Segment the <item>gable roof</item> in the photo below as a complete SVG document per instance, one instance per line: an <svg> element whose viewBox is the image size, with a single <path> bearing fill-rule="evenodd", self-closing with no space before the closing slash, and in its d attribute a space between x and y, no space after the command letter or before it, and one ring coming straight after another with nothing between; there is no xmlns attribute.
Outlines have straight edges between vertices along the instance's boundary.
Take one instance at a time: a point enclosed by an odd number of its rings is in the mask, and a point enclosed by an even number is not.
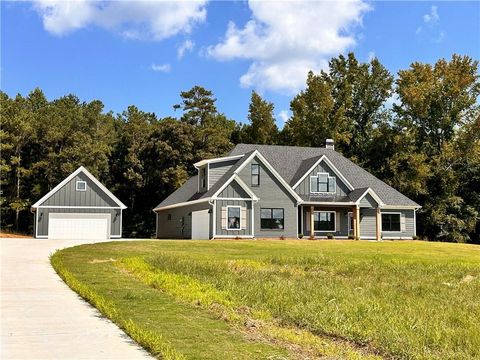
<svg viewBox="0 0 480 360"><path fill-rule="evenodd" d="M99 181L85 168L81 166L72 173L56 186L39 200L34 204L32 205L31 209L36 209L40 206L54 194L81 172L84 174L96 185L122 209L128 208L112 193Z"/></svg>
<svg viewBox="0 0 480 360"><path fill-rule="evenodd" d="M278 172L283 178L287 182L292 186L298 181L304 173L303 170L307 171L318 159L324 155L333 163L335 167L348 181L352 185L354 189L361 188L371 188L386 206L394 206L421 207L416 203L410 199L351 161L339 153L332 149L321 148L317 147L305 147L270 145L243 144L239 144L228 154L232 156L254 150L258 150Z"/></svg>

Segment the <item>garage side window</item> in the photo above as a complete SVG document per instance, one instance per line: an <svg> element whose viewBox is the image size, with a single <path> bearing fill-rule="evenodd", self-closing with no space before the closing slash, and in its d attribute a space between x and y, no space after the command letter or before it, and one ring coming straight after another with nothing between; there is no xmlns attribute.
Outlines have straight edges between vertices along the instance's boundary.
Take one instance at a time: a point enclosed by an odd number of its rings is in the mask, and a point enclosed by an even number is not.
<svg viewBox="0 0 480 360"><path fill-rule="evenodd" d="M87 181L76 181L76 191L86 191L86 186L87 188L86 182Z"/></svg>

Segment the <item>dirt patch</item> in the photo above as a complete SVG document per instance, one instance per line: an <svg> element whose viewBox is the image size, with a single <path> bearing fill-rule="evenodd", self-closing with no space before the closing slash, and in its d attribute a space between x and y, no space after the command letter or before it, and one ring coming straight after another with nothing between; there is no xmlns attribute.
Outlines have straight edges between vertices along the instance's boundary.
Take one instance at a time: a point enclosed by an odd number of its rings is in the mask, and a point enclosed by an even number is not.
<svg viewBox="0 0 480 360"><path fill-rule="evenodd" d="M470 283L473 279L474 281L475 277L471 275L467 275L459 282L462 283Z"/></svg>
<svg viewBox="0 0 480 360"><path fill-rule="evenodd" d="M4 232L0 232L0 238L34 238L31 236L21 234L9 233Z"/></svg>
<svg viewBox="0 0 480 360"><path fill-rule="evenodd" d="M110 262L115 262L116 260L112 258L108 258L110 259L94 259L88 262L91 264L103 263Z"/></svg>

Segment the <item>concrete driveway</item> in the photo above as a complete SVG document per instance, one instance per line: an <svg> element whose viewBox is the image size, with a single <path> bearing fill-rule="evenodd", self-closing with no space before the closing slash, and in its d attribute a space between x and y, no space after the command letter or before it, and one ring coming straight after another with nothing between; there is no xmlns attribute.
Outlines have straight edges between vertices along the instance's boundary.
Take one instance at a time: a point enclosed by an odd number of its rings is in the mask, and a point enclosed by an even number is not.
<svg viewBox="0 0 480 360"><path fill-rule="evenodd" d="M62 282L50 265L48 256L57 249L82 244L76 241L40 240L36 239L0 239L1 261L1 340L0 359L150 359L151 357L114 324L101 316L98 311L80 298Z"/></svg>

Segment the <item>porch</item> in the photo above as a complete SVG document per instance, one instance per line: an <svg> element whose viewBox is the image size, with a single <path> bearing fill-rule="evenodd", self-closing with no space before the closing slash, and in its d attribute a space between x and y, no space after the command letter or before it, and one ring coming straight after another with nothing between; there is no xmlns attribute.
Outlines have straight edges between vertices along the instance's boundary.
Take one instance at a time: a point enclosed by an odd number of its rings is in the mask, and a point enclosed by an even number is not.
<svg viewBox="0 0 480 360"><path fill-rule="evenodd" d="M363 207L349 204L347 205L303 204L299 206L299 234L302 234L306 237L312 237L312 233L315 238L327 238L330 234L336 238L347 239L349 236L357 239L370 239L381 240L381 217L380 208Z"/></svg>

